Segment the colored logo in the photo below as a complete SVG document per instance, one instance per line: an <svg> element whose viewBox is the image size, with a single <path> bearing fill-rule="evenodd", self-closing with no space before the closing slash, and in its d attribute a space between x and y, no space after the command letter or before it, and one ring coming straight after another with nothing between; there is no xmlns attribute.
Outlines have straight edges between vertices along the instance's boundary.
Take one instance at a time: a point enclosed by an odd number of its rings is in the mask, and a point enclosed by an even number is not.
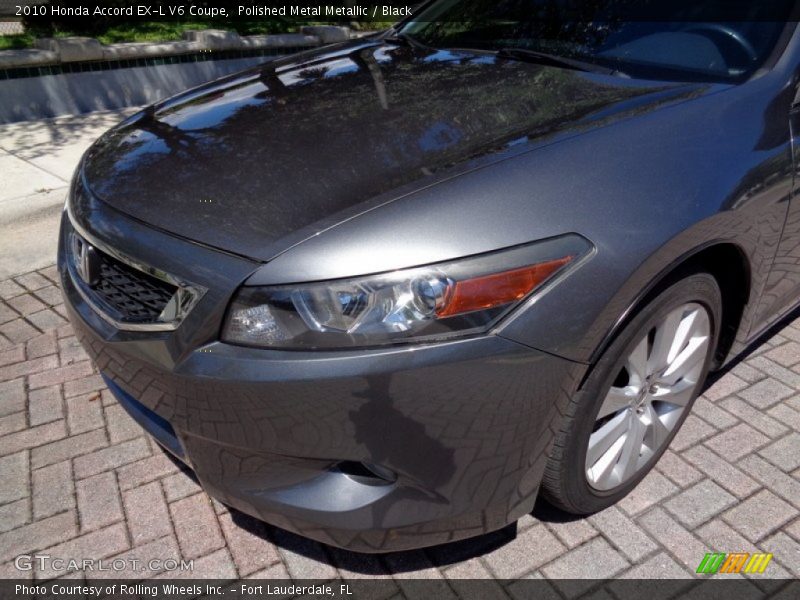
<svg viewBox="0 0 800 600"><path fill-rule="evenodd" d="M763 573L772 559L773 554L761 553L706 553L700 564L697 568L696 572L705 574L728 573Z"/></svg>

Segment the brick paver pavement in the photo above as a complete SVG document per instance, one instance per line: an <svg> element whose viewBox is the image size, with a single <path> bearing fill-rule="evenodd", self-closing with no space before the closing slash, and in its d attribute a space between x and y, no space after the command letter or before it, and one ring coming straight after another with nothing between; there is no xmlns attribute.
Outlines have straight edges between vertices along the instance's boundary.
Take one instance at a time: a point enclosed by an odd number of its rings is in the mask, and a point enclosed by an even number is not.
<svg viewBox="0 0 800 600"><path fill-rule="evenodd" d="M0 577L52 578L61 574L41 567L20 573L12 560L20 554L42 553L65 558L194 559L194 576L223 578L256 577L328 578L370 576L388 576L387 597L403 587L404 577L514 578L690 577L706 551L765 551L776 555L765 576L752 578L756 586L769 587L768 577L800 577L800 321L790 322L709 387L660 463L635 491L616 506L585 519L570 519L543 504L515 528L451 545L378 557L352 554L318 544L233 512L208 497L119 407L84 354L65 319L53 266L0 282ZM501 582L512 596L514 583Z"/></svg>

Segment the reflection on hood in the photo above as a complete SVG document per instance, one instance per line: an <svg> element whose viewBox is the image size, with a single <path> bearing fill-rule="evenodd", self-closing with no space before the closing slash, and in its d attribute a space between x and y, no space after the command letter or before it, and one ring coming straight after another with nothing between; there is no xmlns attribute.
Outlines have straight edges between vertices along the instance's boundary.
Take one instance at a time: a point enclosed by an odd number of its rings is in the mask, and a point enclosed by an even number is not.
<svg viewBox="0 0 800 600"><path fill-rule="evenodd" d="M317 57L278 61L187 93L148 110L104 136L87 155L84 171L89 188L101 199L124 212L182 236L257 258L268 243L393 189L472 159L477 160L510 147L536 146L554 134L596 126L598 113L606 120L649 109L690 91L693 87L648 83L588 74L498 58L489 54L438 50L424 51L386 43L360 42L341 50L317 52Z"/></svg>

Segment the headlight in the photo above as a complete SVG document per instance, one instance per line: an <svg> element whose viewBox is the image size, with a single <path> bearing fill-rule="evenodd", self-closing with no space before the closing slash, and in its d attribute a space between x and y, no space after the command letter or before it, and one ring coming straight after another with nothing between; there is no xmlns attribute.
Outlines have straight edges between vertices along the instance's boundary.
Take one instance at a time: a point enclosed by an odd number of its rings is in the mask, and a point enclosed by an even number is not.
<svg viewBox="0 0 800 600"><path fill-rule="evenodd" d="M226 319L222 338L225 342L251 346L300 349L364 347L398 343L434 341L484 332L558 272L588 253L593 246L579 235L571 234L528 245L448 263L350 279L272 287L242 287L232 302Z"/></svg>

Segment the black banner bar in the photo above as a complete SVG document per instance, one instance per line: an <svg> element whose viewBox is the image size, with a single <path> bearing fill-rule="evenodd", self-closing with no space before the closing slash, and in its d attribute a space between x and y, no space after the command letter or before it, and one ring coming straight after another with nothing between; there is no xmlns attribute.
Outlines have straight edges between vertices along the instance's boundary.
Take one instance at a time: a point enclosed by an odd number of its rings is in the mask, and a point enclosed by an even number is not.
<svg viewBox="0 0 800 600"><path fill-rule="evenodd" d="M623 600L638 598L653 600L680 598L703 600L710 598L744 598L758 600L775 597L786 598L800 598L800 581L768 579L755 575L750 578L728 579L705 577L697 579L638 580L474 580L371 579L318 581L298 580L246 580L234 581L190 579L163 579L147 581L92 579L92 573L86 573L87 581L64 579L46 582L15 580L0 580L0 598L63 600L94 599L127 600L153 598L172 600L187 600L194 598L241 600L262 600L270 598L294 598L344 600L384 600L400 594L409 600L429 600L443 598L513 598L519 600L529 598L570 598L609 597Z"/></svg>
<svg viewBox="0 0 800 600"><path fill-rule="evenodd" d="M0 0L0 18L22 18L30 22L71 19L111 19L117 21L146 20L161 20L174 21L208 19L221 21L264 19L283 19L301 22L396 21L410 17L428 21L451 20L450 13L427 9L447 2L422 2L411 0L247 0L116 0L98 1L50 0L35 2L19 2ZM726 22L749 21L794 21L800 19L797 0L505 0L465 0L461 5L464 10L457 11L461 20L465 14L485 15L495 6L501 11L504 19L578 21L673 21L690 22L721 21Z"/></svg>

